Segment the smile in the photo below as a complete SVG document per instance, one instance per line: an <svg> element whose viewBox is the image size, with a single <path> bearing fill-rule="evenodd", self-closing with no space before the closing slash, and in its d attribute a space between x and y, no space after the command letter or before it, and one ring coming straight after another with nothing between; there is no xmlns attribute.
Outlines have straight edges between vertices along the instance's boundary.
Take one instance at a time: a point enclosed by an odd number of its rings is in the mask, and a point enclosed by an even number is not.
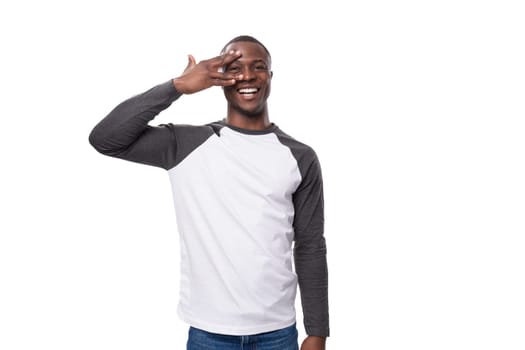
<svg viewBox="0 0 525 350"><path fill-rule="evenodd" d="M244 95L249 95L257 93L260 90L257 88L240 88L242 89L238 89L237 92Z"/></svg>

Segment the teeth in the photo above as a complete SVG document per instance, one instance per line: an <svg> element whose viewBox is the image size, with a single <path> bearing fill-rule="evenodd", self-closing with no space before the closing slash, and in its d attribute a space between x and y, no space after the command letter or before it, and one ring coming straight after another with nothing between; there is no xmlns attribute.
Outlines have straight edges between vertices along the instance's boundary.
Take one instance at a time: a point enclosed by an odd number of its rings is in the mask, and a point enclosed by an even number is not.
<svg viewBox="0 0 525 350"><path fill-rule="evenodd" d="M242 88L244 89L239 89L239 93L244 93L248 94L253 93L255 93L259 90L256 88Z"/></svg>

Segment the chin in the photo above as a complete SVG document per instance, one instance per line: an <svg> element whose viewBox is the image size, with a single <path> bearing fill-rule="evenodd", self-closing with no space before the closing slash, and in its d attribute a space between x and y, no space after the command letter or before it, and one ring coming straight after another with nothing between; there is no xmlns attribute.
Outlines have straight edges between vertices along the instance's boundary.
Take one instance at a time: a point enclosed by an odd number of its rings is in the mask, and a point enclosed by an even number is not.
<svg viewBox="0 0 525 350"><path fill-rule="evenodd" d="M238 111L243 115L251 119L255 119L261 117L264 113L264 108L250 109L238 108Z"/></svg>

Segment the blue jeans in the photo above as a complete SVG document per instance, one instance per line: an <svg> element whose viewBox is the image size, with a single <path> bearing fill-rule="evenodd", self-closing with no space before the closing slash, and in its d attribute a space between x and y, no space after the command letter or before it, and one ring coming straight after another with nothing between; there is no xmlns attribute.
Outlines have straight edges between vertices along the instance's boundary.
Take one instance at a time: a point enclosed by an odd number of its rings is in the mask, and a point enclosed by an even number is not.
<svg viewBox="0 0 525 350"><path fill-rule="evenodd" d="M187 350L298 350L298 333L295 324L291 326L280 330L264 333L252 335L240 336L225 335L210 333L190 326L187 344Z"/></svg>

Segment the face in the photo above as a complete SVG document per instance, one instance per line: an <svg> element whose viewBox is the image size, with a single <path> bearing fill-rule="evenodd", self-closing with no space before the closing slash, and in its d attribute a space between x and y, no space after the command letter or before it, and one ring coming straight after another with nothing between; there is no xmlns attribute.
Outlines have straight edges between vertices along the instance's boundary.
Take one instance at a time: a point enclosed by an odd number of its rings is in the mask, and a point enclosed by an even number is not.
<svg viewBox="0 0 525 350"><path fill-rule="evenodd" d="M267 100L270 94L271 80L272 75L271 68L271 59L264 49L256 43L250 42L234 42L226 47L225 51L235 50L239 50L242 56L229 65L224 67L224 71L234 74L242 74L242 79L237 80L236 84L232 86L224 87L224 92L228 105L230 113L237 113L249 117L255 117L267 112Z"/></svg>

